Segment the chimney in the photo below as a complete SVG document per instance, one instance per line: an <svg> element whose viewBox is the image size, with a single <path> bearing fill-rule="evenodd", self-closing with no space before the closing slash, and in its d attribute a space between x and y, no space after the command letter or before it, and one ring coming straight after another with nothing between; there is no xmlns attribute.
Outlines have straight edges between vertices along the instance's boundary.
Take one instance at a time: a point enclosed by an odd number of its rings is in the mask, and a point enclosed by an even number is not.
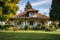
<svg viewBox="0 0 60 40"><path fill-rule="evenodd" d="M43 14L46 15L46 13Z"/></svg>
<svg viewBox="0 0 60 40"><path fill-rule="evenodd" d="M19 11L22 12L22 10Z"/></svg>

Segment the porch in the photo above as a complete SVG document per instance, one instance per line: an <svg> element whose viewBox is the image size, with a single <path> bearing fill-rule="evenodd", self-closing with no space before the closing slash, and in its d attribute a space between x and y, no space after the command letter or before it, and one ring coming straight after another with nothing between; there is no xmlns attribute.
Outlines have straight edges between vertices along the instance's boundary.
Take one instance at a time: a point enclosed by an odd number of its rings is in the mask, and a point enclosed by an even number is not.
<svg viewBox="0 0 60 40"><path fill-rule="evenodd" d="M47 19L35 18L33 18L29 17L31 18L26 17L28 18L24 18L22 17L23 18L19 17L21 18L15 18L10 21L12 21L14 26L16 26L16 25L20 28L25 28L26 25L30 26L30 28L36 27L39 23L41 23L45 25L46 23L47 25L48 20Z"/></svg>

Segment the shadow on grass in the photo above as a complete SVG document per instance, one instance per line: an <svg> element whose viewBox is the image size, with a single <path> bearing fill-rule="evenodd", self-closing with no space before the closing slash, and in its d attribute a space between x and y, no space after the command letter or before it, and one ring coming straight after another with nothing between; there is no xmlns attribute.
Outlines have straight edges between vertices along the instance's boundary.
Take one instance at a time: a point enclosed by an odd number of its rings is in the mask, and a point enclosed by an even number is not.
<svg viewBox="0 0 60 40"><path fill-rule="evenodd" d="M20 33L12 32L0 32L0 40L60 40L60 34L53 34L41 33L22 33L18 32Z"/></svg>

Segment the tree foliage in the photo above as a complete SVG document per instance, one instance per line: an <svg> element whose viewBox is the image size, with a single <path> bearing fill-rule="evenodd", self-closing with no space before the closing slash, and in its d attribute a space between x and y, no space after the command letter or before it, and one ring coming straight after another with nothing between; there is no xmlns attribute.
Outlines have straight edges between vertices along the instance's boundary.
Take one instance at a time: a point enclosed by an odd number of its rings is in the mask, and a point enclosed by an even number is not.
<svg viewBox="0 0 60 40"><path fill-rule="evenodd" d="M26 5L25 6L25 10L32 9L32 6L29 1L28 1Z"/></svg>
<svg viewBox="0 0 60 40"><path fill-rule="evenodd" d="M56 20L60 20L60 0L52 0L52 6L51 4L50 14L49 14L51 19L54 21Z"/></svg>
<svg viewBox="0 0 60 40"><path fill-rule="evenodd" d="M1 21L6 21L14 15L15 15L17 10L19 9L17 5L15 5L19 3L19 0L0 0L0 11L1 9L0 14L1 15L0 18ZM4 20L4 19L5 19L6 20Z"/></svg>

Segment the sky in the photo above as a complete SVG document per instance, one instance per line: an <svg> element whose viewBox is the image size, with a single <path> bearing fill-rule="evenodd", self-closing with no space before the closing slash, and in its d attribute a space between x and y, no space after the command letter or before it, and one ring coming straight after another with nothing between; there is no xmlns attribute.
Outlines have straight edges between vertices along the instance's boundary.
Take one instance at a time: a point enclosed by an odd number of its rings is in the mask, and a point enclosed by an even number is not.
<svg viewBox="0 0 60 40"><path fill-rule="evenodd" d="M16 5L19 6L19 11L18 9L17 14L20 13L20 10L24 11L24 8L27 3L27 1L29 1L33 8L40 11L38 12L42 14L46 13L47 16L49 16L50 8L51 8L52 0L20 0L19 4Z"/></svg>

